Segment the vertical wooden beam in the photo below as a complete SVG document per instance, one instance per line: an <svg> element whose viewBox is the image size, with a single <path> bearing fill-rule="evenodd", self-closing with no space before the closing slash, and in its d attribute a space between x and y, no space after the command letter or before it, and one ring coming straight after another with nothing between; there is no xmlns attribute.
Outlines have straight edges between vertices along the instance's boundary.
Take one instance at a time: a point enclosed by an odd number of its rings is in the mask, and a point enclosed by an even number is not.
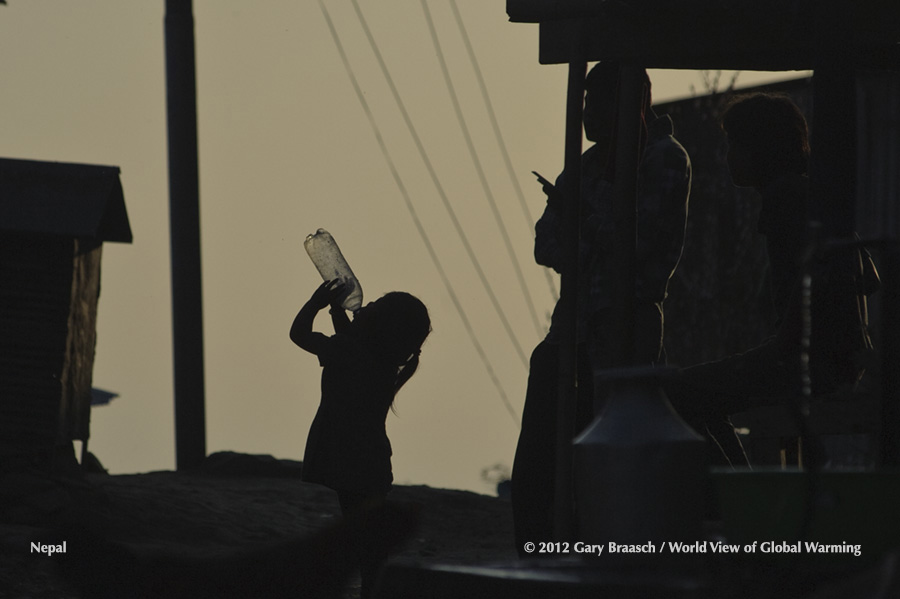
<svg viewBox="0 0 900 599"><path fill-rule="evenodd" d="M855 229L855 215L857 148L856 76L851 49L851 30L845 25L851 21L852 6L836 11L832 8L818 8L815 18L816 31L813 88L813 119L811 129L810 192L810 217L822 224L825 239L851 237Z"/></svg>
<svg viewBox="0 0 900 599"><path fill-rule="evenodd" d="M74 440L86 441L89 437L90 427L92 378L95 353L97 314L100 285L102 243L94 238L77 238L72 240L73 256L72 278L65 354L60 381L62 389L59 436L57 444L67 444Z"/></svg>
<svg viewBox="0 0 900 599"><path fill-rule="evenodd" d="M881 290L882 370L881 427L879 435L880 466L886 468L897 468L900 464L900 370L897 366L900 359L900 246L895 238L886 243L881 255L881 262L883 277L883 285Z"/></svg>
<svg viewBox="0 0 900 599"><path fill-rule="evenodd" d="M577 399L577 295L579 271L578 265L581 212L581 176L582 132L584 101L584 87L587 65L585 60L574 60L569 64L567 98L565 153L565 169L568 188L561 190L567 196L563 217L563 228L566 233L563 248L565 259L561 278L560 307L560 317L562 325L559 354L559 380L558 385L556 475L554 501L554 532L557 540L571 541L574 534L572 465L572 441L575 434L575 410Z"/></svg>
<svg viewBox="0 0 900 599"><path fill-rule="evenodd" d="M613 316L611 320L616 329L610 332L613 336L615 366L623 368L634 364L634 339L635 311L634 306L637 230L637 215L636 196L640 153L641 111L643 90L641 69L623 64L620 68L617 120L617 145L614 149L616 160L615 180L613 188L613 211L615 223L615 242Z"/></svg>

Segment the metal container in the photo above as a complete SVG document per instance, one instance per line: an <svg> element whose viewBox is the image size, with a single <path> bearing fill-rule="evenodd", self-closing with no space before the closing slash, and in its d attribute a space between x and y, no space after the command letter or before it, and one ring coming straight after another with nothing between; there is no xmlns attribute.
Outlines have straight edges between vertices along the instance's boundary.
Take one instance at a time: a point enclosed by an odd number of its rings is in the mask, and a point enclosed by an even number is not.
<svg viewBox="0 0 900 599"><path fill-rule="evenodd" d="M636 368L604 371L597 375L596 384L610 389L608 400L594 422L574 440L574 487L578 530L576 539L587 543L637 545L656 544L673 541L696 541L701 539L706 469L705 440L692 430L673 409L660 385L662 378L674 375L674 369Z"/></svg>

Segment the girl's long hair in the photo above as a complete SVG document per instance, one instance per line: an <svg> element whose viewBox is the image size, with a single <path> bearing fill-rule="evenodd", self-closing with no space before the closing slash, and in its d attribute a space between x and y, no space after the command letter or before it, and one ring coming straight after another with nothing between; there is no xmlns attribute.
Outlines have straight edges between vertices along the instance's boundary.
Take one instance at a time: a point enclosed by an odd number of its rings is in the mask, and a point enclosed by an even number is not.
<svg viewBox="0 0 900 599"><path fill-rule="evenodd" d="M395 291L388 293L358 311L353 321L354 331L371 352L389 366L396 369L394 388L395 394L418 369L420 348L431 331L431 324L427 309L419 299L408 293Z"/></svg>

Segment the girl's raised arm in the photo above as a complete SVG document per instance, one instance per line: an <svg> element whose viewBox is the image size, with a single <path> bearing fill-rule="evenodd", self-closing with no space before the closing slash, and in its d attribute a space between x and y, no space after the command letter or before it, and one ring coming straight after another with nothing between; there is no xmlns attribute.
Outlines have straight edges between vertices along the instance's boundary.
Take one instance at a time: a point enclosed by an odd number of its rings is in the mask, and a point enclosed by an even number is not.
<svg viewBox="0 0 900 599"><path fill-rule="evenodd" d="M347 333L350 327L351 322L344 308L336 302L332 302L331 307L329 311L331 316L334 329L336 333Z"/></svg>
<svg viewBox="0 0 900 599"><path fill-rule="evenodd" d="M330 280L322 283L298 313L293 322L290 332L290 339L301 348L314 354L318 354L321 344L327 337L321 333L313 332L312 326L318 312L340 296L344 289L344 284L338 280Z"/></svg>

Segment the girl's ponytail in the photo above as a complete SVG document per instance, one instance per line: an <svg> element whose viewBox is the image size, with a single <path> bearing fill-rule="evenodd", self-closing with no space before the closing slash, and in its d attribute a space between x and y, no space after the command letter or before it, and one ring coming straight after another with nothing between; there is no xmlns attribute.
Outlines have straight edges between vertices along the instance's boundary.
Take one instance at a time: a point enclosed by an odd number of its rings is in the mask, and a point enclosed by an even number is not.
<svg viewBox="0 0 900 599"><path fill-rule="evenodd" d="M419 352L417 351L416 353L412 354L406 362L399 367L394 386L394 393L398 392L401 387L411 378L418 368L419 362Z"/></svg>

